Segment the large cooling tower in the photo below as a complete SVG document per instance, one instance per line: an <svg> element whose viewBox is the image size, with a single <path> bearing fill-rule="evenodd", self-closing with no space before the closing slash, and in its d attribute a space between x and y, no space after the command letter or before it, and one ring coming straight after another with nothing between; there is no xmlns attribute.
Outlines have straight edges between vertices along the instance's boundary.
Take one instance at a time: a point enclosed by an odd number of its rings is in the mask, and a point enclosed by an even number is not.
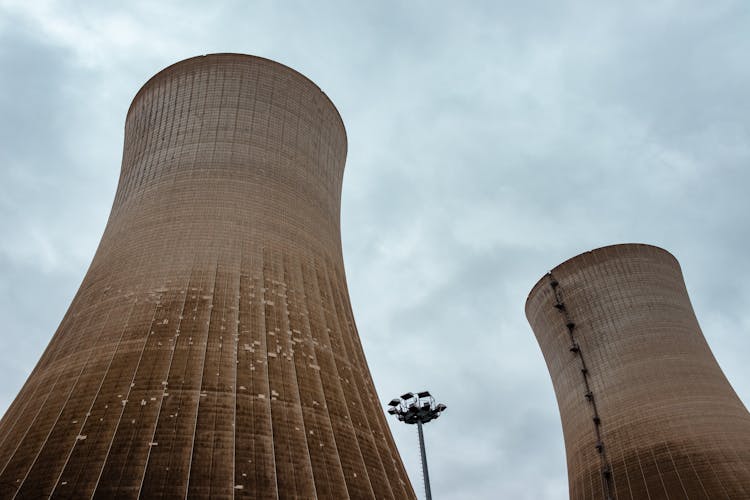
<svg viewBox="0 0 750 500"><path fill-rule="evenodd" d="M46 351L0 423L0 498L135 498L208 498L411 498L415 497L393 442L366 363L350 307L341 251L339 222L340 194L347 145L344 127L335 107L316 85L297 72L272 61L244 55L218 54L184 60L158 73L136 94L127 116L122 169L109 221L87 275Z"/></svg>
<svg viewBox="0 0 750 500"><path fill-rule="evenodd" d="M750 499L750 415L724 376L702 334L689 300L678 262L670 253L652 246L633 244L607 247L583 254L561 264L536 284L528 297L526 313L548 365L558 402L565 442L571 500L593 499Z"/></svg>

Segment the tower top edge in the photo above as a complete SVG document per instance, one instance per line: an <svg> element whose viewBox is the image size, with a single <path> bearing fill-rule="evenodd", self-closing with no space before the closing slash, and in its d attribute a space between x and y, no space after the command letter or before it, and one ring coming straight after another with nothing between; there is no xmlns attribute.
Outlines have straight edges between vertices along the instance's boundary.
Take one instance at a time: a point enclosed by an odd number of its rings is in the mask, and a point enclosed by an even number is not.
<svg viewBox="0 0 750 500"><path fill-rule="evenodd" d="M527 312L532 297L545 285L549 278L550 274L554 274L572 267L585 267L582 261L590 257L597 257L602 258L611 255L614 259L626 252L648 251L656 253L660 253L672 259L679 269L679 262L674 255L665 249L654 245L643 243L620 243L596 248L579 254L564 261L556 266L539 279L534 285L528 295L525 303Z"/></svg>
<svg viewBox="0 0 750 500"><path fill-rule="evenodd" d="M163 68L147 80L136 93L133 98L126 114L126 118L129 116L139 98L151 87L161 80L171 75L183 67L194 63L211 60L241 60L254 61L276 66L307 82L319 92L328 102L334 111L344 133L344 137L346 137L346 128L342 117L338 109L328 95L312 80L300 72L286 65L268 58L248 54L227 52L225 53L215 53L196 56L181 60Z"/></svg>

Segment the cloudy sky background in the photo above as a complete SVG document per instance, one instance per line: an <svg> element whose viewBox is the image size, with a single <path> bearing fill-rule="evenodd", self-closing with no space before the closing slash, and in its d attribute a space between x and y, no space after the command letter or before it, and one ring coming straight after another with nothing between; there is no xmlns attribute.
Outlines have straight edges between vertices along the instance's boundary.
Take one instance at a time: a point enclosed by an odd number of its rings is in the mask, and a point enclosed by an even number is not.
<svg viewBox="0 0 750 500"><path fill-rule="evenodd" d="M429 389L450 407L441 419L425 427L435 498L566 499L567 483L561 427L547 368L522 311L528 290L548 269L581 252L612 243L643 242L665 247L680 260L699 321L724 371L744 402L750 404L750 269L747 246L750 241L750 4L741 1L547 2L291 2L257 1L192 2L0 0L0 361L0 413L5 411L38 359L77 290L104 229L119 173L125 114L135 92L151 75L177 60L211 52L243 52L267 57L291 66L314 80L338 106L349 133L349 153L343 191L342 234L352 303L375 382L384 402L403 391ZM416 430L403 425L391 426L417 492L422 493Z"/></svg>

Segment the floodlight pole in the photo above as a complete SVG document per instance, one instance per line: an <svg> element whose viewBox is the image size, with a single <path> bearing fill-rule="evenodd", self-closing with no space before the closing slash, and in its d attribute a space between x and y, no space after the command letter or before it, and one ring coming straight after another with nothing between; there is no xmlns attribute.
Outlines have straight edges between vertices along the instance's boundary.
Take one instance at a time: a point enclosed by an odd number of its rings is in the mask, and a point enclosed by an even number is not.
<svg viewBox="0 0 750 500"><path fill-rule="evenodd" d="M423 424L438 418L447 407L443 404L437 404L429 391L423 391L416 394L409 392L390 401L389 406L388 413L397 417L399 421L409 424L417 424L420 448L423 477L425 486L426 500L432 500L423 431Z"/></svg>
<svg viewBox="0 0 750 500"><path fill-rule="evenodd" d="M424 439L423 431L422 427L423 425L421 420L417 420L418 428L419 442L420 444L421 458L426 497L426 500L432 500L429 476Z"/></svg>

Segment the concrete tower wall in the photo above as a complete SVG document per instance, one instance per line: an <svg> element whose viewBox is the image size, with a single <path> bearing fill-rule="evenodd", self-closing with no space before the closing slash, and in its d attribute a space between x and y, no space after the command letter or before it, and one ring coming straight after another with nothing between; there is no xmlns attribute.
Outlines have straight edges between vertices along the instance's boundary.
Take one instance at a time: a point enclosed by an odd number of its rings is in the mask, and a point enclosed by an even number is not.
<svg viewBox="0 0 750 500"><path fill-rule="evenodd" d="M366 498L413 498L414 494L391 437L365 361L348 298L339 234L340 193L347 145L344 126L333 104L311 81L287 67L265 59L233 54L219 54L185 60L158 73L138 92L128 112L121 175L108 224L87 275L45 353L0 423L0 497L129 497Z"/></svg>
<svg viewBox="0 0 750 500"><path fill-rule="evenodd" d="M723 374L703 336L691 306L678 262L666 251L652 246L632 244L601 248L566 261L534 285L526 304L526 313L544 355L552 379L560 411L565 442L571 499L649 499L674 498L707 499L750 497L750 416Z"/></svg>

